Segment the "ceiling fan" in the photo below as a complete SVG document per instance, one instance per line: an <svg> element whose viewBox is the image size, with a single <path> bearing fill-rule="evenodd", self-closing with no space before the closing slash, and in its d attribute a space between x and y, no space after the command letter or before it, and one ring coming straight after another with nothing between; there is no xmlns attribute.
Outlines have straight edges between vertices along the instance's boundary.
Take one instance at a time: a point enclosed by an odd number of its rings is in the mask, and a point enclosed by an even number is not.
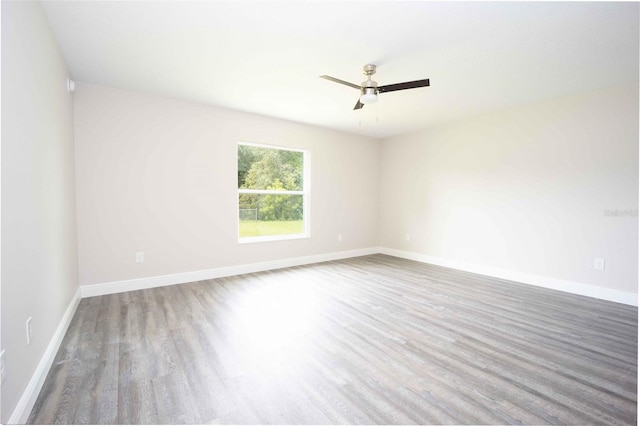
<svg viewBox="0 0 640 426"><path fill-rule="evenodd" d="M319 76L322 78L360 90L360 96L354 108L356 110L363 108L365 104L369 104L377 102L378 94L382 93L415 88L425 87L429 86L429 79L426 79L414 81L381 86L380 87L376 81L371 80L371 76L376 73L376 65L368 64L363 67L363 74L367 76L367 80L358 85L351 83L326 75Z"/></svg>

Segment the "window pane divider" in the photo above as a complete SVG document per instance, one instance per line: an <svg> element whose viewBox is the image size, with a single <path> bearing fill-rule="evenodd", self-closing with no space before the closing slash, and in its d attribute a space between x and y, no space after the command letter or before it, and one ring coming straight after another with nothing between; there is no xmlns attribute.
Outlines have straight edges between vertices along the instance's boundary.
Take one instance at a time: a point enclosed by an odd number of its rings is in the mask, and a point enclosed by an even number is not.
<svg viewBox="0 0 640 426"><path fill-rule="evenodd" d="M306 193L303 191L278 190L271 190L249 189L238 189L238 194L263 194L286 195L303 195Z"/></svg>

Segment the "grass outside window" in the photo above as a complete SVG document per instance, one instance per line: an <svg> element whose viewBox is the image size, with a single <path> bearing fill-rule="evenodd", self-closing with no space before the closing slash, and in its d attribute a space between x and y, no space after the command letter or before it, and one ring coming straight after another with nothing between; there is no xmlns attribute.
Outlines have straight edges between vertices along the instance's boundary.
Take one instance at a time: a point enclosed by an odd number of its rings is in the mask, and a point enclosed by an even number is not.
<svg viewBox="0 0 640 426"><path fill-rule="evenodd" d="M240 238L262 236L283 235L300 234L304 232L304 223L302 220L290 221L263 221L241 220L239 224L239 232Z"/></svg>

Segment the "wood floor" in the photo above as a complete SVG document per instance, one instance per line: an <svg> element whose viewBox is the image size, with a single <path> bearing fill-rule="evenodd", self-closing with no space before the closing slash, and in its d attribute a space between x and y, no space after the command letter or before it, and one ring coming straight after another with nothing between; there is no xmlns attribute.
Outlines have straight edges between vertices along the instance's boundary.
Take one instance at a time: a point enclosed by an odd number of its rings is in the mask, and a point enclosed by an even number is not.
<svg viewBox="0 0 640 426"><path fill-rule="evenodd" d="M30 417L29 423L248 424L598 424L637 424L637 308L494 279L381 255L364 257L201 282L83 299L76 313Z"/></svg>

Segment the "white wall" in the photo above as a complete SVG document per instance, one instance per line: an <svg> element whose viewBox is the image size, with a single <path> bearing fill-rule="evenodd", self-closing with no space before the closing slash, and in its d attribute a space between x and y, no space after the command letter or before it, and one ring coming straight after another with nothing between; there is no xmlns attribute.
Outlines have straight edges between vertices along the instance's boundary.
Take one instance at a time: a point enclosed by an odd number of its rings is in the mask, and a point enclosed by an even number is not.
<svg viewBox="0 0 640 426"><path fill-rule="evenodd" d="M16 408L78 287L75 211L72 96L66 92L67 68L39 3L2 1L2 185L1 316L2 324L1 347L6 350L6 381L2 383L1 422L6 423ZM25 322L31 315L33 340L30 345L26 344Z"/></svg>
<svg viewBox="0 0 640 426"><path fill-rule="evenodd" d="M633 293L638 292L638 85L545 102L490 114L384 141L381 150L381 246L428 256L445 262L474 265L562 280ZM605 272L593 269L594 257L607 259ZM607 216L606 211L616 209L632 215L619 217Z"/></svg>
<svg viewBox="0 0 640 426"><path fill-rule="evenodd" d="M198 104L88 84L78 84L74 100L75 114L76 174L80 284L87 285L248 264L273 260L374 247L378 241L378 187L379 143L371 139L300 124ZM237 244L237 141L245 141L308 149L311 157L311 238L254 244ZM145 252L144 263L135 263L135 252ZM343 241L338 243L337 234L343 234Z"/></svg>

